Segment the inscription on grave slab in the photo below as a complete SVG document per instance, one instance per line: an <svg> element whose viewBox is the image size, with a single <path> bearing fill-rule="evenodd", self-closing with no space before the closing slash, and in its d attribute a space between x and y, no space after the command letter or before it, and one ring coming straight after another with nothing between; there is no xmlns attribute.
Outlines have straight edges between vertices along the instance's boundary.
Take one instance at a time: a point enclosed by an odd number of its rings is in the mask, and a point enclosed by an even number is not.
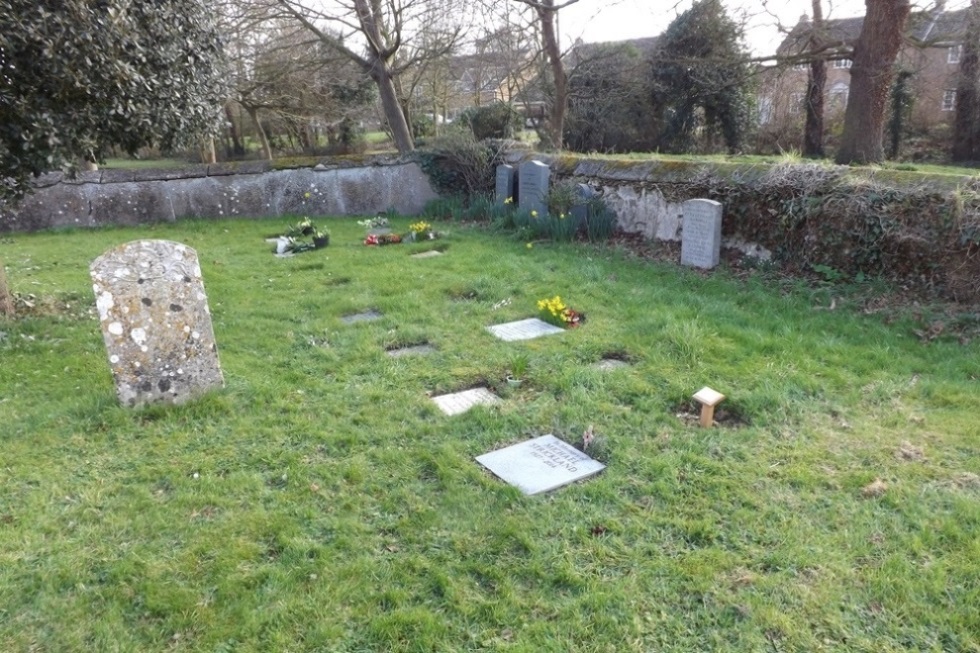
<svg viewBox="0 0 980 653"><path fill-rule="evenodd" d="M681 264L710 270L719 264L722 227L722 205L716 201L704 199L694 199L683 203Z"/></svg>
<svg viewBox="0 0 980 653"><path fill-rule="evenodd" d="M513 166L505 164L497 166L496 171L495 203L499 205L504 205L509 198L512 202L515 195L516 179L517 172Z"/></svg>
<svg viewBox="0 0 980 653"><path fill-rule="evenodd" d="M360 313L352 314L341 317L341 321L345 324L353 324L363 322L374 321L380 319L383 315L379 312L374 310L371 310Z"/></svg>
<svg viewBox="0 0 980 653"><path fill-rule="evenodd" d="M519 209L527 211L536 211L542 218L547 212L547 199L549 188L550 167L543 163L538 161L528 161L521 164L519 168Z"/></svg>
<svg viewBox="0 0 980 653"><path fill-rule="evenodd" d="M127 243L105 253L91 264L90 269L99 317L119 400L125 406L136 406L153 403L180 404L209 390L223 385L211 319L197 254L194 249L173 241L146 240Z"/></svg>
<svg viewBox="0 0 980 653"><path fill-rule="evenodd" d="M476 457L478 462L507 483L516 487L528 496L549 491L579 480L591 477L603 470L606 466L554 436L549 434Z"/></svg>

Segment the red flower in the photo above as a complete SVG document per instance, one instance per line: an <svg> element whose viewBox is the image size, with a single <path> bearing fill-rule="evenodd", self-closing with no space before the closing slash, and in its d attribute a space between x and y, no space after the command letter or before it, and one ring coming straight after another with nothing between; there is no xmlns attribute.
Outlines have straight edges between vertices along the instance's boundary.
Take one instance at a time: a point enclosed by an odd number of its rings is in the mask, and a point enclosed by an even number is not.
<svg viewBox="0 0 980 653"><path fill-rule="evenodd" d="M378 235L372 234L367 236L363 243L366 245L379 245L379 240Z"/></svg>

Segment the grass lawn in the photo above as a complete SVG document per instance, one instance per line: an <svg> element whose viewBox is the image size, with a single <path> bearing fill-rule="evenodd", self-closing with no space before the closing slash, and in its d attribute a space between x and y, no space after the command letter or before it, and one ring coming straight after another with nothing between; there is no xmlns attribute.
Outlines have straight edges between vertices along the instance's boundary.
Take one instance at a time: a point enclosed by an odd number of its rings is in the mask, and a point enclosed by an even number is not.
<svg viewBox="0 0 980 653"><path fill-rule="evenodd" d="M366 248L354 219L331 221L330 248L276 260L261 237L286 226L278 220L211 222L14 236L0 241L12 288L58 310L0 323L0 651L980 651L980 472L976 346L942 338L923 344L911 319L862 313L857 296L831 292L757 274L703 273L636 259L615 248L524 243L473 228L449 227L443 257L412 259L425 243ZM129 410L118 407L94 310L87 264L112 245L140 238L177 239L199 250L227 388L180 408ZM591 423L599 437L596 454L609 468L594 480L528 498L483 471L473 456L546 432L575 443ZM527 342L498 342L483 327L535 315L536 300L557 294L589 316L584 327ZM506 401L444 417L426 396L489 383ZM703 430L687 416L690 395L705 384L726 394L722 426ZM428 356L391 358L386 348L426 342L436 349ZM503 377L522 354L528 362L525 384L510 390ZM629 367L602 372L591 365L612 352L630 359ZM384 313L378 321L344 325L340 317L368 308Z"/></svg>

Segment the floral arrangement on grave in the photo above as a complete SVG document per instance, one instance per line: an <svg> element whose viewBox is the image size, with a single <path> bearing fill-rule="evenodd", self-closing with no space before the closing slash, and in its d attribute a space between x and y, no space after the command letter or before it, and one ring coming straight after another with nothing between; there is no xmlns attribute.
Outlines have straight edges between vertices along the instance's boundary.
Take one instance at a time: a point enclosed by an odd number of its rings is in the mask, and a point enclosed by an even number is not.
<svg viewBox="0 0 980 653"><path fill-rule="evenodd" d="M358 221L357 224L367 229L383 229L389 227L389 222L386 216L379 215L378 216Z"/></svg>
<svg viewBox="0 0 980 653"><path fill-rule="evenodd" d="M419 221L409 225L409 232L405 235L405 240L408 241L433 240L438 238L438 233L432 229L431 224L425 221Z"/></svg>
<svg viewBox="0 0 980 653"><path fill-rule="evenodd" d="M391 233L386 234L370 234L365 238L364 243L365 245L374 246L380 246L394 244L398 244L402 242L402 237L397 234Z"/></svg>
<svg viewBox="0 0 980 653"><path fill-rule="evenodd" d="M563 328L575 328L585 322L585 314L569 307L563 301L557 294L554 298L538 300L537 305L539 312L540 318L544 321Z"/></svg>
<svg viewBox="0 0 980 653"><path fill-rule="evenodd" d="M276 254L298 253L320 248L329 244L329 232L318 229L310 218L304 216L302 220L291 226L281 235L277 238L274 250ZM300 239L310 237L313 242L305 242Z"/></svg>
<svg viewBox="0 0 980 653"><path fill-rule="evenodd" d="M283 235L285 237L292 238L296 238L313 235L316 228L312 221L308 217L304 217L302 220L291 226L287 230Z"/></svg>
<svg viewBox="0 0 980 653"><path fill-rule="evenodd" d="M330 241L330 235L329 231L317 229L312 233L313 246L317 249L328 246Z"/></svg>

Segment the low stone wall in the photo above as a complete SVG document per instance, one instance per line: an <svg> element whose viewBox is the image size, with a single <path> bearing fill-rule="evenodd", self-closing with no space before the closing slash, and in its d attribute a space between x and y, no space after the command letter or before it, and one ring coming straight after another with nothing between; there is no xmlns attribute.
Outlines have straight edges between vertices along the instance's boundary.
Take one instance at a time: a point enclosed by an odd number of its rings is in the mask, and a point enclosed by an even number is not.
<svg viewBox="0 0 980 653"><path fill-rule="evenodd" d="M417 215L427 202L437 197L421 168L414 162L377 160L350 164L319 165L315 167L274 170L268 162L254 162L192 166L169 170L106 170L80 173L72 180L59 173L44 175L35 181L36 191L13 209L0 207L0 231L26 231L69 226L135 225L189 218L253 217L288 215L330 216L351 215L373 215L391 208L403 215Z"/></svg>

